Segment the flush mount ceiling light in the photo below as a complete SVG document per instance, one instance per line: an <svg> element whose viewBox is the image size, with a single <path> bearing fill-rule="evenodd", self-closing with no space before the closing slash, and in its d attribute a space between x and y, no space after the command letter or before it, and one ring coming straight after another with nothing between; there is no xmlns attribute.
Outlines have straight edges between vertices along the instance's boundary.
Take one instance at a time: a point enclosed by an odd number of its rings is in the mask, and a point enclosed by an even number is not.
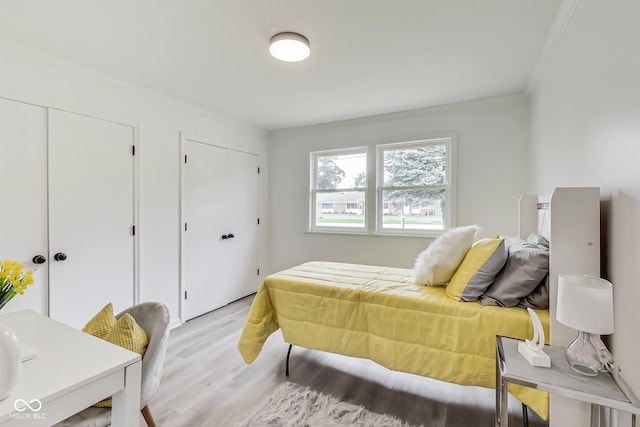
<svg viewBox="0 0 640 427"><path fill-rule="evenodd" d="M282 32L275 35L271 38L269 52L270 50L271 55L277 59L288 62L297 62L306 59L310 53L310 49L309 40L300 34L292 32Z"/></svg>

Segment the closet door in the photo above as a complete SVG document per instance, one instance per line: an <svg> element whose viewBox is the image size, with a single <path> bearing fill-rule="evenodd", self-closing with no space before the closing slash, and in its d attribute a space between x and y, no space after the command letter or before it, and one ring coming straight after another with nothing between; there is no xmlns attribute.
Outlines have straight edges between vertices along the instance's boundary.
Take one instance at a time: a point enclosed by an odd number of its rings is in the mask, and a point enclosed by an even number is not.
<svg viewBox="0 0 640 427"><path fill-rule="evenodd" d="M229 183L228 188L230 193L228 207L231 211L228 229L233 232L235 238L227 240L228 251L233 255L229 260L229 291L228 302L244 297L257 291L258 287L258 195L258 156L251 154L232 150L228 150L228 172L227 179Z"/></svg>
<svg viewBox="0 0 640 427"><path fill-rule="evenodd" d="M182 285L183 292L182 319L188 320L222 306L256 291L258 286L258 156L193 140L187 139L183 142L186 155L183 173L183 196Z"/></svg>
<svg viewBox="0 0 640 427"><path fill-rule="evenodd" d="M113 303L115 313L134 304L134 240L132 227L134 223L133 164L132 148L134 135L132 127L50 108L49 113L49 224L50 246L50 317L76 327L81 327L108 302Z"/></svg>
<svg viewBox="0 0 640 427"><path fill-rule="evenodd" d="M48 256L47 222L47 110L42 107L0 98L0 154L2 158L2 205L0 209L0 259L19 260L27 270L37 268L34 274L34 282L23 295L19 295L12 299L1 311L8 312L28 308L42 314L47 314L47 293L48 287L47 260L42 264L34 264L32 260L36 255L41 255L45 260Z"/></svg>
<svg viewBox="0 0 640 427"><path fill-rule="evenodd" d="M227 235L230 231L228 227L229 223L227 176L227 149L194 141L187 140L185 150L187 154L184 172L183 212L185 219L183 234L183 251L184 305L184 320L191 319L228 303L228 287L230 270L228 266L230 255Z"/></svg>

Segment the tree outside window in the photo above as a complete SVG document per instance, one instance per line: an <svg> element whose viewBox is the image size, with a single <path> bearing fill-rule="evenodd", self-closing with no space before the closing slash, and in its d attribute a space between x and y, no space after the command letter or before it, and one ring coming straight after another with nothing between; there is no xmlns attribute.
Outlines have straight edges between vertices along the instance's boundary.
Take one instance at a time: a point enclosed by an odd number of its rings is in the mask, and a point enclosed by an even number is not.
<svg viewBox="0 0 640 427"><path fill-rule="evenodd" d="M311 215L310 224L311 230L319 231L334 230L342 232L352 230L359 232L366 230L366 148L325 151L311 153L312 161Z"/></svg>
<svg viewBox="0 0 640 427"><path fill-rule="evenodd" d="M378 229L382 231L433 230L444 230L447 222L446 199L450 192L450 170L449 166L450 140L436 140L384 145L377 148L382 172L382 183L378 189L382 208L379 217Z"/></svg>

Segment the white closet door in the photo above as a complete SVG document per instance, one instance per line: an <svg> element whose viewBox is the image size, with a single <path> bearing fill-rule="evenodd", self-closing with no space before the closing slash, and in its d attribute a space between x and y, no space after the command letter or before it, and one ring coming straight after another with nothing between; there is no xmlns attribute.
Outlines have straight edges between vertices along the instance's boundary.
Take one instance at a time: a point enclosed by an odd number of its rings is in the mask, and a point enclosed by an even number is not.
<svg viewBox="0 0 640 427"><path fill-rule="evenodd" d="M133 160L131 150L134 140L132 127L53 109L49 109L49 216L50 250L50 316L72 326L81 327L108 302L112 302L116 313L134 303L134 238L131 230L134 223ZM55 254L66 254L66 260L55 260Z"/></svg>
<svg viewBox="0 0 640 427"><path fill-rule="evenodd" d="M241 298L257 291L258 287L258 211L258 156L233 150L228 150L228 178L230 194L228 207L231 212L229 226L229 230L234 234L234 238L228 240L229 251L232 255L227 266L230 270L230 289L229 302Z"/></svg>
<svg viewBox="0 0 640 427"><path fill-rule="evenodd" d="M187 161L184 165L184 180L183 211L187 229L183 231L183 288L186 293L184 303L184 320L191 319L228 303L228 285L229 281L227 264L229 257L229 240L221 237L231 232L228 228L228 202L226 178L227 174L227 149L193 141L187 139L185 149Z"/></svg>
<svg viewBox="0 0 640 427"><path fill-rule="evenodd" d="M34 273L34 282L24 294L15 296L1 311L8 312L28 308L42 314L47 314L47 262L36 266L32 261L34 256L41 255L47 259L47 110L41 107L0 98L0 154L2 158L2 205L0 209L0 259L18 260L28 269L39 268Z"/></svg>

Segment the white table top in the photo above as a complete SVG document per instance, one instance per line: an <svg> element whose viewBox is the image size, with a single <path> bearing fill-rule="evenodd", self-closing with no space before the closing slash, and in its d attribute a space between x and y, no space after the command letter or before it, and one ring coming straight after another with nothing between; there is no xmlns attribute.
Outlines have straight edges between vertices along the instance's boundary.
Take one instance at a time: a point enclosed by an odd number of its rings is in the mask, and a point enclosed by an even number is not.
<svg viewBox="0 0 640 427"><path fill-rule="evenodd" d="M20 341L36 350L37 357L22 363L22 370L16 387L9 397L0 402L0 421L7 419L10 413L15 412L14 404L17 399L23 399L28 402L34 399L40 400L43 405L71 391L124 368L140 359L140 355L92 336L76 329L29 310L0 315L0 322L13 330Z"/></svg>
<svg viewBox="0 0 640 427"><path fill-rule="evenodd" d="M633 413L640 413L640 407L634 404L621 388L610 373L602 372L595 376L587 376L576 372L571 368L566 360L563 347L546 345L543 350L551 358L551 368L539 367L533 367L519 353L517 347L519 340L505 337L498 337L498 345L502 347L503 376L509 381L576 399L609 407Z"/></svg>

